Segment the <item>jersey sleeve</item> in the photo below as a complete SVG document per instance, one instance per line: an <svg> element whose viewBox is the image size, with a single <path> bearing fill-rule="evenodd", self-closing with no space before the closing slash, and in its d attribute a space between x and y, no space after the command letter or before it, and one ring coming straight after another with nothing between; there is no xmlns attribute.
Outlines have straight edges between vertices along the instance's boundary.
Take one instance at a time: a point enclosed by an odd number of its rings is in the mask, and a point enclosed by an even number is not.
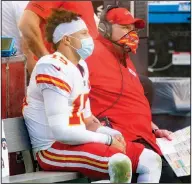
<svg viewBox="0 0 192 185"><path fill-rule="evenodd" d="M36 83L40 90L42 91L45 89L50 89L64 96L69 97L71 93L73 84L72 83L72 79L67 72L67 70L63 70L60 66L56 64L46 63L40 63L42 64L37 64L36 69L36 75L35 77Z"/></svg>
<svg viewBox="0 0 192 185"><path fill-rule="evenodd" d="M54 2L56 1L52 2L54 1L30 1L27 6L26 9L27 10L29 10L35 13L40 16L40 17L44 19L48 17L50 15L52 7L53 8L59 8L61 4L61 2L60 1Z"/></svg>
<svg viewBox="0 0 192 185"><path fill-rule="evenodd" d="M93 132L85 129L80 128L76 126L69 126L69 112L68 99L62 96L61 95L49 90L44 90L43 93L45 108L46 113L49 125L51 129L53 135L56 140L59 141L63 142L66 144L72 145L76 145L90 143L94 142L97 143L108 144L109 146L109 136L105 134Z"/></svg>

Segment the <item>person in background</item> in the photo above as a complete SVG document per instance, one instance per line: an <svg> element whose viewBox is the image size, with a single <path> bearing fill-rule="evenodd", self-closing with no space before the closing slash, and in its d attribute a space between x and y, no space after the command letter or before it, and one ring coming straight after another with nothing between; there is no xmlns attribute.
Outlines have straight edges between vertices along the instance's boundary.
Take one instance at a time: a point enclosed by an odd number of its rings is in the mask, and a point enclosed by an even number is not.
<svg viewBox="0 0 192 185"><path fill-rule="evenodd" d="M131 180L132 172L130 159L124 154L125 146L123 141L119 141L116 137L121 138L121 134L118 131L100 126L91 130L91 125L98 121L91 113L89 98L88 98L90 89L89 82L89 75L87 66L84 60L92 54L94 48L94 44L84 21L80 18L78 14L61 9L55 9L51 15L47 20L46 29L46 35L48 42L52 43L56 51L52 54L46 55L39 59L32 73L23 110L24 117L32 144L34 154L41 168L48 171L77 171L88 177L95 178L110 178L110 183L129 183Z"/></svg>

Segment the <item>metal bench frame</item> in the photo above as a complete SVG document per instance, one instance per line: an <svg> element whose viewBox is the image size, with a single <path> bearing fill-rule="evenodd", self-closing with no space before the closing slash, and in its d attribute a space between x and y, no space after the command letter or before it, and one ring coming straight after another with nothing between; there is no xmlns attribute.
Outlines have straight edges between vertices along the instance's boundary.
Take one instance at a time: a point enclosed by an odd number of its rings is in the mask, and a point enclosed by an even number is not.
<svg viewBox="0 0 192 185"><path fill-rule="evenodd" d="M2 183L51 183L62 182L72 180L74 180L82 177L79 173L75 172L53 172L41 171L37 171L37 167L33 158L31 144L29 136L23 117L19 117L15 118L12 118L4 119L3 118L2 123L4 126L4 131L7 144L8 152L8 153L15 152L22 152L26 173L24 174L9 176L2 178Z"/></svg>

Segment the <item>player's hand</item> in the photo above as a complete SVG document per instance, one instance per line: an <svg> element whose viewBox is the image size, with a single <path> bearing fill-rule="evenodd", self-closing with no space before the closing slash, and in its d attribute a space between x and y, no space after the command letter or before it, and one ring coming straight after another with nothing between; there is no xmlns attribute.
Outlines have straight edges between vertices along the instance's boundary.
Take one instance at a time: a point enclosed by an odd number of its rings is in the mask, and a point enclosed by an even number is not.
<svg viewBox="0 0 192 185"><path fill-rule="evenodd" d="M113 141L111 145L111 146L116 148L122 152L122 153L126 153L126 149L124 145L114 137L112 137Z"/></svg>
<svg viewBox="0 0 192 185"><path fill-rule="evenodd" d="M95 132L98 128L98 127L102 126L101 125L100 121L94 116L92 115L89 117L84 119L84 124L85 122L86 128L87 130L94 131Z"/></svg>
<svg viewBox="0 0 192 185"><path fill-rule="evenodd" d="M126 143L123 136L121 135L115 135L114 137L121 143L122 143L125 148L126 148Z"/></svg>
<svg viewBox="0 0 192 185"><path fill-rule="evenodd" d="M101 125L100 121L93 115L92 115L89 117L84 119L85 124L92 124L97 123L95 124Z"/></svg>
<svg viewBox="0 0 192 185"><path fill-rule="evenodd" d="M93 122L98 124L101 125L100 121L93 115L92 114L92 118Z"/></svg>
<svg viewBox="0 0 192 185"><path fill-rule="evenodd" d="M163 137L171 141L173 139L171 133L172 135L172 132L167 130L159 129L155 131L155 136L161 138Z"/></svg>

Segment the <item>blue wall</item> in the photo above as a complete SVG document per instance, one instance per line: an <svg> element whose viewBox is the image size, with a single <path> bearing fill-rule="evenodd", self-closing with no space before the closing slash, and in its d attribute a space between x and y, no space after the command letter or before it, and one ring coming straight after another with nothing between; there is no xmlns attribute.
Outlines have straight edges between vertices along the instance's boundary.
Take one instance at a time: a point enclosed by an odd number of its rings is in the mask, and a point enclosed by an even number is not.
<svg viewBox="0 0 192 185"><path fill-rule="evenodd" d="M149 13L148 15L149 23L189 23L191 22L190 7L190 2L184 2L180 3L171 5L169 4L165 5L160 4L158 5L154 4L149 4L148 7Z"/></svg>

